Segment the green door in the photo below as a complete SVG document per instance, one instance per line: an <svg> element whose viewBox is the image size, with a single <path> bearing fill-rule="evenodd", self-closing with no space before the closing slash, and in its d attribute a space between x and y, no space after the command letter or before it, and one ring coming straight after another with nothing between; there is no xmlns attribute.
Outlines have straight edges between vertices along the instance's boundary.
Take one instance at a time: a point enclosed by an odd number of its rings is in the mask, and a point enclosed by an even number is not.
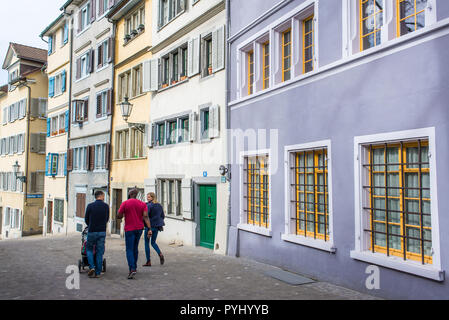
<svg viewBox="0 0 449 320"><path fill-rule="evenodd" d="M200 245L207 248L213 249L214 247L215 234L216 218L216 186L200 186Z"/></svg>

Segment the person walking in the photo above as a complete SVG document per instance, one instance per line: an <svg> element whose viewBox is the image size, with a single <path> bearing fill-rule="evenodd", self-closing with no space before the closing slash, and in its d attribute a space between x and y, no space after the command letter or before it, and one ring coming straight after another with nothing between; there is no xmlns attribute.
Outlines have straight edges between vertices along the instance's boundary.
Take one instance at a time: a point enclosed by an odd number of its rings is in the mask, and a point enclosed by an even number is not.
<svg viewBox="0 0 449 320"><path fill-rule="evenodd" d="M160 260L160 264L163 265L165 261L165 259L159 247L156 242L157 237L159 231L163 231L164 221L165 217L162 206L157 200L156 194L152 192L147 194L147 203L148 213L151 225L151 229L152 233L151 238L148 235L149 228L145 228L145 233L146 233L144 238L145 242L145 250L147 262L142 266L147 267L151 267L150 245L149 244L151 239L151 245L159 256Z"/></svg>
<svg viewBox="0 0 449 320"><path fill-rule="evenodd" d="M120 219L125 218L125 225L124 227L125 233L126 253L129 269L128 279L134 279L137 272L138 248L139 243L144 227L144 221L149 230L148 235L150 238L152 234L150 221L148 217L148 209L145 203L137 199L138 191L136 188L129 191L129 199L122 203L118 212L117 218Z"/></svg>
<svg viewBox="0 0 449 320"><path fill-rule="evenodd" d="M100 191L96 191L94 195L96 200L95 202L89 204L86 209L85 218L85 222L88 227L86 250L89 266L88 276L91 278L98 278L101 274L103 263L103 257L105 250L106 226L109 220L109 206L104 202L105 196L104 192ZM95 256L94 253L94 246L95 248Z"/></svg>

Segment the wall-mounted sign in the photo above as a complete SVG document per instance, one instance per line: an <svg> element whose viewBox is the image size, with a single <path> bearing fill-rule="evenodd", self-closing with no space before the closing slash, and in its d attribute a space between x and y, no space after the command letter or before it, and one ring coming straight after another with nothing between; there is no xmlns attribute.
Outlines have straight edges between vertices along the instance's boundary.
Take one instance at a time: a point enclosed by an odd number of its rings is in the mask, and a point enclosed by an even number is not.
<svg viewBox="0 0 449 320"><path fill-rule="evenodd" d="M207 171L203 171L203 177L207 177Z"/></svg>

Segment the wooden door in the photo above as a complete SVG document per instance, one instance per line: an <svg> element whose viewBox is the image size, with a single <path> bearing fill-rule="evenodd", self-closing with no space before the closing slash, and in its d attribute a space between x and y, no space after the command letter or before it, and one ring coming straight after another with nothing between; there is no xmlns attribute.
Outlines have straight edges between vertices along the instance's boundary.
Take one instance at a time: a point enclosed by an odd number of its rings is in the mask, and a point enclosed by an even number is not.
<svg viewBox="0 0 449 320"><path fill-rule="evenodd" d="M53 203L52 201L48 201L47 204L47 233L50 234L52 233L52 229L53 215Z"/></svg>
<svg viewBox="0 0 449 320"><path fill-rule="evenodd" d="M216 204L216 186L200 186L200 245L207 248L213 249L214 247L215 236L216 220L217 205Z"/></svg>
<svg viewBox="0 0 449 320"><path fill-rule="evenodd" d="M122 190L120 189L114 189L114 207L112 213L111 222L112 220L112 228L111 233L120 235L121 223L121 219L117 219L117 214L122 202Z"/></svg>

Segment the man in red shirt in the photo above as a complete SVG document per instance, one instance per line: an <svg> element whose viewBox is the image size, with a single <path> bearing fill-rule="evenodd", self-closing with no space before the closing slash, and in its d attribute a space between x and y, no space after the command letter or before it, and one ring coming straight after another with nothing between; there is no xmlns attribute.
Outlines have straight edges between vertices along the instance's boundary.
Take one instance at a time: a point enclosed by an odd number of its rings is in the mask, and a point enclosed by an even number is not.
<svg viewBox="0 0 449 320"><path fill-rule="evenodd" d="M148 212L147 205L143 202L137 199L138 192L137 189L132 189L129 193L129 199L122 203L119 210L117 218L121 219L125 216L125 224L124 228L125 232L126 254L129 267L129 272L128 279L133 279L137 271L138 249L139 242L143 232L144 226L144 221L149 229L148 234L150 238L152 234L150 221L148 217Z"/></svg>

